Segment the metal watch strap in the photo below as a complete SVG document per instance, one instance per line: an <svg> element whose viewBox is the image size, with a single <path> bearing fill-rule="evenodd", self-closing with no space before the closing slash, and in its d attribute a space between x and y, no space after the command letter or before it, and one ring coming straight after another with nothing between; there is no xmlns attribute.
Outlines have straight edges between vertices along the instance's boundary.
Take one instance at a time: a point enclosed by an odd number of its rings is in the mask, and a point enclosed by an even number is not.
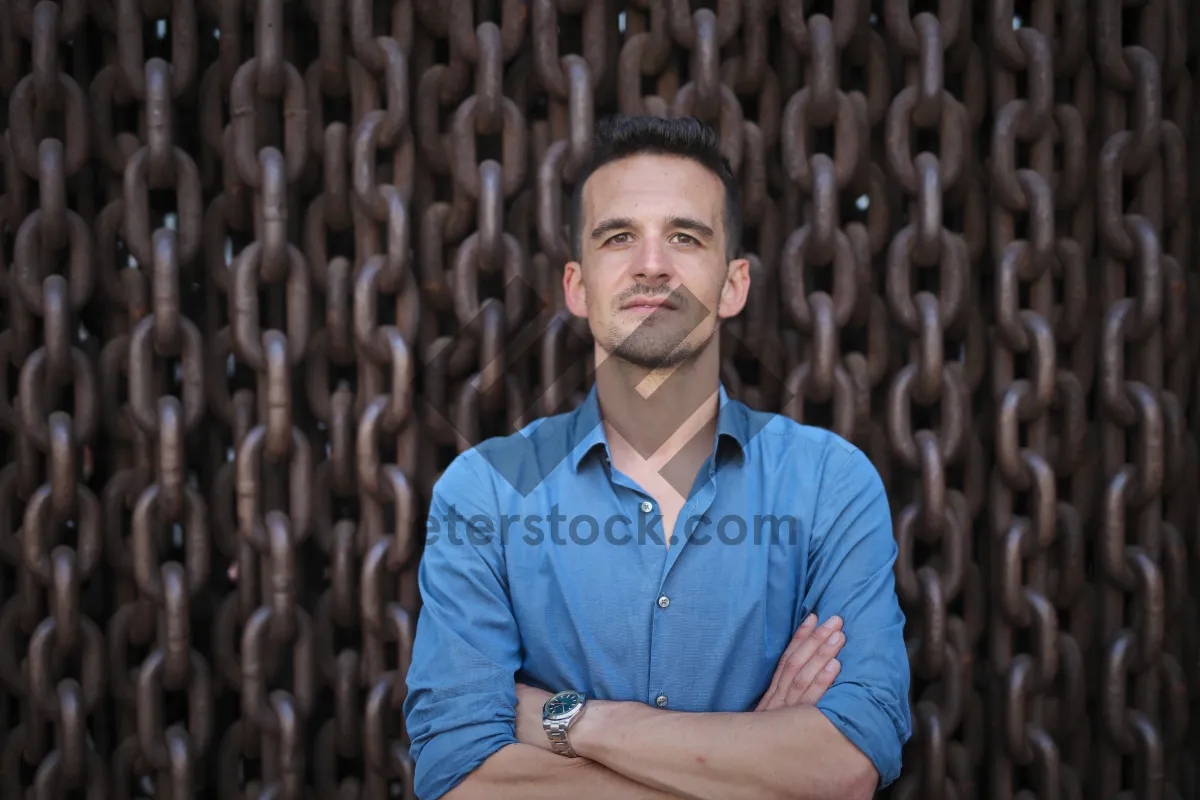
<svg viewBox="0 0 1200 800"><path fill-rule="evenodd" d="M552 748L557 754L572 758L578 757L571 745L567 736L567 730L570 720L543 720L543 726L551 743Z"/></svg>

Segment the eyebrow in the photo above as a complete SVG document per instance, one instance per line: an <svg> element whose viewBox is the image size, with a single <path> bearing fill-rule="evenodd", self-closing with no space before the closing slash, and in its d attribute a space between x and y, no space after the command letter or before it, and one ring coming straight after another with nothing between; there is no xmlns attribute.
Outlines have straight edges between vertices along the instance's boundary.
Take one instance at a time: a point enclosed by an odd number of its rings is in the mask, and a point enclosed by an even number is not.
<svg viewBox="0 0 1200 800"><path fill-rule="evenodd" d="M670 227L680 228L691 231L700 235L705 238L712 238L714 234L713 228L695 218L676 216L667 220Z"/></svg>
<svg viewBox="0 0 1200 800"><path fill-rule="evenodd" d="M681 216L675 216L668 219L668 226L688 230L710 239L714 236L714 231L710 226L694 218ZM633 221L625 216L620 218L609 218L601 221L593 229L589 237L594 240L598 239L615 230L633 227Z"/></svg>
<svg viewBox="0 0 1200 800"><path fill-rule="evenodd" d="M614 230L631 227L633 224L631 218L622 217L620 218L608 218L598 223L591 232L590 238L594 240L602 237Z"/></svg>

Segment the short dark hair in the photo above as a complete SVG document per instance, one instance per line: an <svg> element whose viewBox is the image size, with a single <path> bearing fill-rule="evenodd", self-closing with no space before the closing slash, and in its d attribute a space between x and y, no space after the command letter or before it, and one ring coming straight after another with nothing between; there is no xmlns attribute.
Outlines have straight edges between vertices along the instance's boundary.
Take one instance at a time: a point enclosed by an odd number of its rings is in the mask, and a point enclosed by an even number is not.
<svg viewBox="0 0 1200 800"><path fill-rule="evenodd" d="M571 245L574 260L581 259L583 214L582 191L589 176L604 165L636 155L649 154L671 155L694 160L718 176L725 189L724 227L727 260L735 259L740 249L741 219L740 190L728 161L722 154L718 135L711 126L691 117L668 119L650 116L630 116L616 115L601 120L597 125L592 155L577 176L572 202Z"/></svg>

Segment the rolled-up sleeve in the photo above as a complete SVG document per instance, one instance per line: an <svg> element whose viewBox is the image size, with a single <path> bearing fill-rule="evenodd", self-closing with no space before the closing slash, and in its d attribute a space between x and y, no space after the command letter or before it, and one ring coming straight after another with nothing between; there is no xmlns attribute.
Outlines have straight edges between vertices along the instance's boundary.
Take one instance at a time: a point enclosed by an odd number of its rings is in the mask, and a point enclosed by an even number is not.
<svg viewBox="0 0 1200 800"><path fill-rule="evenodd" d="M838 657L842 667L836 680L816 705L845 736L871 760L879 774L881 788L893 782L900 774L903 746L912 734L909 701L910 670L903 634L905 619L896 594L893 569L898 552L885 490L877 470L860 450L837 438L830 440L809 553L809 564L801 616L813 611L822 620L834 615L842 616L846 641Z"/></svg>
<svg viewBox="0 0 1200 800"><path fill-rule="evenodd" d="M486 465L474 449L457 456L434 486L427 527L426 546L418 572L422 606L418 619L403 711L411 743L410 754L415 764L415 791L420 800L432 800L446 794L501 747L515 742L515 673L519 665L520 641L509 598L495 497Z"/></svg>

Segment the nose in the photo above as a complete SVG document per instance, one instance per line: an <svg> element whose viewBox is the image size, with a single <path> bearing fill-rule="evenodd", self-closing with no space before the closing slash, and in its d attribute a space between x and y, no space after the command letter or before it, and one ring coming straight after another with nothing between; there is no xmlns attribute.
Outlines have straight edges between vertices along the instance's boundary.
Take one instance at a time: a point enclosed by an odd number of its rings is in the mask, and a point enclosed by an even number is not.
<svg viewBox="0 0 1200 800"><path fill-rule="evenodd" d="M669 283L674 274L673 266L670 253L663 243L652 237L647 240L634 264L634 275L640 283L655 286Z"/></svg>

